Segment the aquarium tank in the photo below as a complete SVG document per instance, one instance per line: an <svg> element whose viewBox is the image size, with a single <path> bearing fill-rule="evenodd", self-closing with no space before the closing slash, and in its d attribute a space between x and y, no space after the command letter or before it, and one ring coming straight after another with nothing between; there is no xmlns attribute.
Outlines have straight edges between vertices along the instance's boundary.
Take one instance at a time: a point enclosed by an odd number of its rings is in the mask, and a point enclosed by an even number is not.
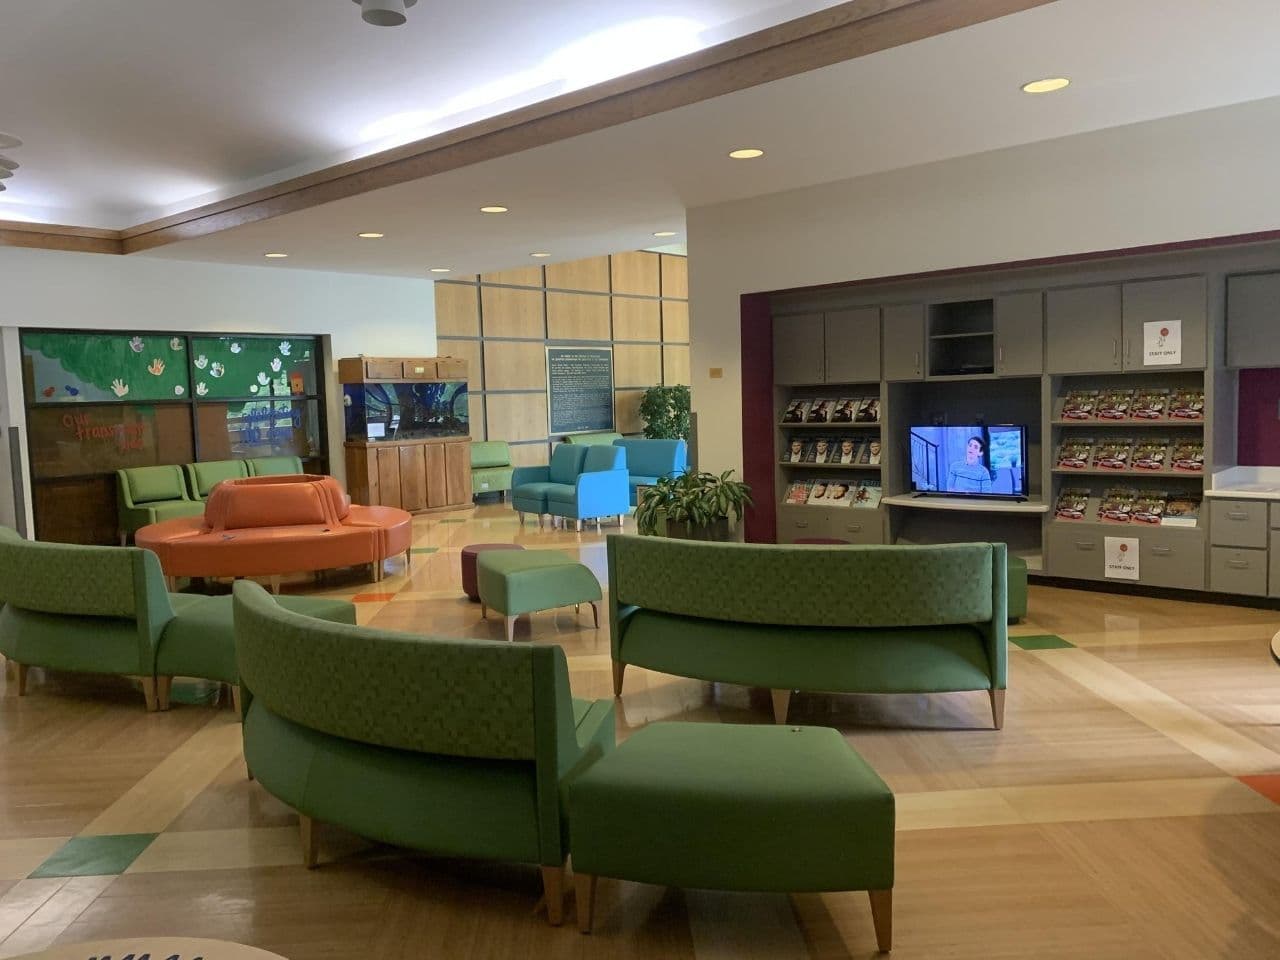
<svg viewBox="0 0 1280 960"><path fill-rule="evenodd" d="M343 386L346 438L350 442L375 442L468 436L470 431L467 381L418 382L347 384Z"/></svg>

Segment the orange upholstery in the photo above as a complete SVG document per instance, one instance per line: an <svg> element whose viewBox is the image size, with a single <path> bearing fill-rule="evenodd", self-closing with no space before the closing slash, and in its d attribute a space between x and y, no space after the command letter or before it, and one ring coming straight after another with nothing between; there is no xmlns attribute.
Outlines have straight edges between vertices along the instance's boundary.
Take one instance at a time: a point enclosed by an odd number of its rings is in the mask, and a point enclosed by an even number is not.
<svg viewBox="0 0 1280 960"><path fill-rule="evenodd" d="M136 544L156 552L166 576L266 576L376 563L409 549L412 537L411 514L397 508L353 506L339 483L333 477L306 475L256 477L223 481L211 491L203 517L179 518L149 525L136 532Z"/></svg>

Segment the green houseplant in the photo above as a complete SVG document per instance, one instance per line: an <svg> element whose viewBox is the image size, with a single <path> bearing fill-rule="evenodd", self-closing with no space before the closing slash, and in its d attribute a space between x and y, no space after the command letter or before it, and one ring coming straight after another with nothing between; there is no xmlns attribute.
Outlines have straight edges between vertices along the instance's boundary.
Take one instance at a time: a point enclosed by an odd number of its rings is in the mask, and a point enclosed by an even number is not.
<svg viewBox="0 0 1280 960"><path fill-rule="evenodd" d="M635 513L638 530L641 534L652 535L659 532L660 521L665 520L666 536L686 539L709 540L724 540L729 538L729 515L741 517L744 509L752 503L749 484L732 479L732 469L719 474L687 472L680 476L659 478L656 485L645 490Z"/></svg>
<svg viewBox="0 0 1280 960"><path fill-rule="evenodd" d="M643 394L639 406L639 414L645 423L644 434L647 439L688 439L690 428L691 395L689 386L683 385L649 387Z"/></svg>

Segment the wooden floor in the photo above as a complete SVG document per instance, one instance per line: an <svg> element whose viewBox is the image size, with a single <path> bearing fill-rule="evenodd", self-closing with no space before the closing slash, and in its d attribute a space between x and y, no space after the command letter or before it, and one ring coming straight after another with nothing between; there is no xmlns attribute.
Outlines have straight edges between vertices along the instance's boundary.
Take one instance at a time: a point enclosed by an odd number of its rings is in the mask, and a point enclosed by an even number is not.
<svg viewBox="0 0 1280 960"><path fill-rule="evenodd" d="M1055 634L1067 643L1040 649L1011 648L1006 729L992 732L986 695L796 697L791 720L837 726L895 790L898 806L895 956L899 958L1276 959L1280 951L1280 672L1268 653L1280 612L1031 587L1029 620L1012 631L1019 636ZM601 880L595 934L584 938L569 924L552 930L535 911L539 876L531 867L437 860L367 843L332 827L322 828L320 869L302 869L295 814L245 778L237 726L229 710L198 702L150 716L127 681L32 670L28 696L19 700L11 678L0 696L0 957L98 937L193 936L247 943L290 958L698 958L864 958L876 954L866 895L751 895L688 891ZM355 599L361 623L421 633L500 639L502 621L485 622L460 593L459 549L470 542L505 541L574 551L604 579L604 541L595 534L519 528L509 510L494 504L469 515L417 520L411 570L397 560L378 584L332 575L321 592ZM769 722L768 692L669 677L630 667L618 712L619 740L650 721ZM516 642L561 643L568 655L575 695L602 698L611 693L607 624L596 630L586 607L520 619ZM190 683L176 691L190 701L208 697L211 687ZM317 592L312 582L299 579L295 591Z"/></svg>

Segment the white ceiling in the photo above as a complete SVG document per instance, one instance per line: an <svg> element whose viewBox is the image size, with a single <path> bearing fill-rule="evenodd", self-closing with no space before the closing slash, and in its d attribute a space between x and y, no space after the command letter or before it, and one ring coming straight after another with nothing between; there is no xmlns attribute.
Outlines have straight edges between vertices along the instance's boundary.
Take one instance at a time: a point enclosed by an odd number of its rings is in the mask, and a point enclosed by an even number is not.
<svg viewBox="0 0 1280 960"><path fill-rule="evenodd" d="M1273 42L1280 29L1280 3L1271 0L1061 0L1045 7L523 153L162 248L147 255L310 269L425 276L427 267L440 266L471 274L528 263L530 251L548 251L558 260L652 246L654 230L682 230L685 209L1266 97L1280 96L1280 64ZM1074 79L1062 93L1032 97L1017 89L1027 79L1060 73ZM741 144L765 147L767 156L755 161L728 161L725 151ZM509 215L481 216L478 206L498 202L511 207ZM354 234L372 229L388 234L382 241L357 240ZM263 261L266 251L287 251L288 260Z"/></svg>
<svg viewBox="0 0 1280 960"><path fill-rule="evenodd" d="M518 0L419 3L401 28L365 26L351 0L0 0L0 130L24 139L24 147L6 153L23 165L0 195L0 217L118 229L428 135L626 73L834 5L840 0L562 0L534 5Z"/></svg>

